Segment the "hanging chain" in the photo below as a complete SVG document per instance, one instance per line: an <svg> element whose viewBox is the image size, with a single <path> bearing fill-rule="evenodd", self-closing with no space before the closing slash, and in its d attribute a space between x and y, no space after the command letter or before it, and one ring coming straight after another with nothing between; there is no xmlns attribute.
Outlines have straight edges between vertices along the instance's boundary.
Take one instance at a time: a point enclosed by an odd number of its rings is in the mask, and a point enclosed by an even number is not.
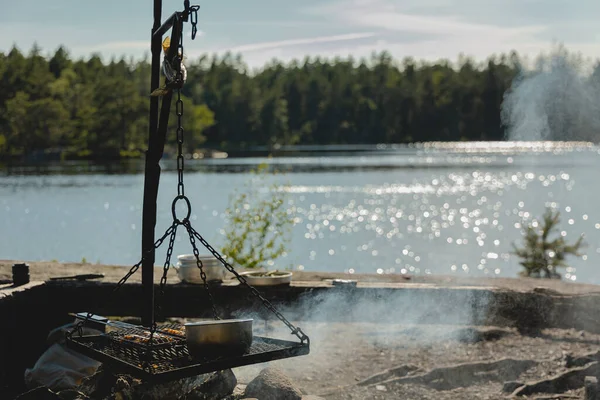
<svg viewBox="0 0 600 400"><path fill-rule="evenodd" d="M181 90L178 88L177 92L176 111L178 120L177 135L178 152L177 159L177 169L178 177L177 192L178 196L185 196L185 190L183 180L184 165L183 148L183 134L184 130L182 125L183 109L183 102L181 98Z"/></svg>
<svg viewBox="0 0 600 400"><path fill-rule="evenodd" d="M218 314L214 300L209 286L207 282L207 278L204 270L202 261L200 260L199 251L197 247L195 242L194 231L190 224L189 220L183 223L186 228L190 238L190 242L192 246L194 255L195 255L197 266L200 270L200 274L203 282L204 287L208 297L212 310L214 319L219 320L220 318Z"/></svg>
<svg viewBox="0 0 600 400"><path fill-rule="evenodd" d="M182 120L184 111L183 106L183 102L181 98L181 88L184 82L184 78L182 70L182 63L184 51L183 46L183 34L182 32L177 41L178 42L176 63L176 68L177 94L176 107L177 123L176 136L178 148L177 161L177 169L178 177L177 192L178 196L183 197L185 194L183 179L184 165L183 146L184 136L184 132Z"/></svg>
<svg viewBox="0 0 600 400"><path fill-rule="evenodd" d="M156 303L155 310L156 315L160 316L162 312L161 301L164 297L164 292L166 285L167 281L167 277L170 266L171 257L173 252L174 244L176 238L177 226L180 224L174 223L173 225L173 229L170 235L169 244L167 249L166 258L163 267L163 274L160 280L160 284L159 301ZM156 320L152 327L152 335L157 328Z"/></svg>
<svg viewBox="0 0 600 400"><path fill-rule="evenodd" d="M112 295L117 292L127 281L131 276L137 272L139 268L146 259L149 253L155 250L161 246L165 239L175 231L177 224L173 223L165 232L162 237L155 241L153 248L146 251L139 262L132 266L126 275L122 277L111 292ZM79 337L83 335L83 326L90 320L93 315L93 312L88 312L85 319L78 322L71 331L67 333L67 337L71 337L73 333L78 332Z"/></svg>
<svg viewBox="0 0 600 400"><path fill-rule="evenodd" d="M290 329L292 334L298 337L303 344L305 342L310 343L310 339L300 328L295 326L284 317L266 298L261 295L259 291L248 283L244 276L240 275L219 253L219 252L210 245L198 232L193 229L189 223L186 226L198 240L215 258L221 262L224 267L236 277L239 282L250 290L252 294L258 298L266 308L276 315L278 319L286 325Z"/></svg>

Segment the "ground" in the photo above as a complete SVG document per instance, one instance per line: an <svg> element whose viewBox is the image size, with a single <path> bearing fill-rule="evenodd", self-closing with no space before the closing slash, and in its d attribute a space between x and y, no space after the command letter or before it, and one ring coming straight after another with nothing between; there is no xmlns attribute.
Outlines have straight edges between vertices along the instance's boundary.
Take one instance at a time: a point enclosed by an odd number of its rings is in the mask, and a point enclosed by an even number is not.
<svg viewBox="0 0 600 400"><path fill-rule="evenodd" d="M592 353L599 349L600 336L573 330L544 330L539 337L522 336L513 330L502 328L493 331L505 334L498 339L473 343L465 337L465 327L436 326L428 325L410 326L396 325L315 323L297 322L311 337L311 355L274 362L270 365L280 367L308 393L319 395L327 399L442 399L506 399L510 394L502 391L504 381L501 374L467 377L472 384L440 391L433 388L440 381L433 381L429 384L405 384L384 383L368 386L357 386L358 382L387 369L411 364L419 368L418 373L427 372L433 369L457 364L499 360L505 358L520 360L532 360L538 363L512 379L525 383L546 379L567 370L565 364L567 355L577 356ZM234 370L239 382L246 383L265 365L258 365ZM563 394L570 397L555 397L560 398L583 398L583 388ZM461 384L456 376L446 383L451 386ZM538 394L521 398L534 399L543 395ZM477 327L482 331L493 329L489 327Z"/></svg>

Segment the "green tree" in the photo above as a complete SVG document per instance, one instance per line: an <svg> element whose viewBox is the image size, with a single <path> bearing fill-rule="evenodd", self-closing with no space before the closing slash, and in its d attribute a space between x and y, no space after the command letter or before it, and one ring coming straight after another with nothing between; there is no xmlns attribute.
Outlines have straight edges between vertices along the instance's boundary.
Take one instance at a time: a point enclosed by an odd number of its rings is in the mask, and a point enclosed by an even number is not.
<svg viewBox="0 0 600 400"><path fill-rule="evenodd" d="M230 198L226 213L226 221L224 231L225 241L221 251L234 266L253 269L258 268L267 268L275 264L277 259L287 254L291 231L294 223L293 216L288 211L286 201L287 196L282 190L282 185L275 183L268 184L268 168L267 164L262 164L252 171L255 175L241 190L237 190Z"/></svg>
<svg viewBox="0 0 600 400"><path fill-rule="evenodd" d="M543 217L541 225L536 221L526 227L524 234L524 247L518 248L513 244L513 254L517 255L523 261L519 262L524 269L520 274L529 277L560 278L561 276L557 271L558 268L568 267L565 261L567 255L572 255L578 257L582 255L579 250L583 245L583 235L574 244L567 244L564 236L560 235L554 239L550 239L551 234L558 226L560 222L560 214L557 210L555 214L551 209L547 209Z"/></svg>

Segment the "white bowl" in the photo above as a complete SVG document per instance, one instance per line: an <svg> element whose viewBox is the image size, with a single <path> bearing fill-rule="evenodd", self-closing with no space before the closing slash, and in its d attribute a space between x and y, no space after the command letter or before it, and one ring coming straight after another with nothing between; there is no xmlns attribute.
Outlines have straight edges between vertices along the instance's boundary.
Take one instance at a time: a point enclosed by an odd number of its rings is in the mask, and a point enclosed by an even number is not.
<svg viewBox="0 0 600 400"><path fill-rule="evenodd" d="M278 271L270 276L259 276L265 272L251 271L248 271L240 273L246 279L247 283L253 286L265 286L288 285L291 283L292 277L292 272L284 271Z"/></svg>

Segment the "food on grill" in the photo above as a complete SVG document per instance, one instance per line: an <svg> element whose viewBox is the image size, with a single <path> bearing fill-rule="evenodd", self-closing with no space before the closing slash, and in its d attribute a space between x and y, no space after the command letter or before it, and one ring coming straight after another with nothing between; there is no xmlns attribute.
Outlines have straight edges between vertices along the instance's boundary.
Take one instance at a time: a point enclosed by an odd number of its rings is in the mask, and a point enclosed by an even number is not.
<svg viewBox="0 0 600 400"><path fill-rule="evenodd" d="M122 335L123 339L137 343L148 344L150 341L150 333L143 332L145 333L128 334ZM175 339L171 337L157 333L155 333L153 339L154 342L158 343L173 342Z"/></svg>
<svg viewBox="0 0 600 400"><path fill-rule="evenodd" d="M161 329L162 332L167 333L173 335L181 336L185 336L185 332L182 330L170 328L165 328Z"/></svg>

